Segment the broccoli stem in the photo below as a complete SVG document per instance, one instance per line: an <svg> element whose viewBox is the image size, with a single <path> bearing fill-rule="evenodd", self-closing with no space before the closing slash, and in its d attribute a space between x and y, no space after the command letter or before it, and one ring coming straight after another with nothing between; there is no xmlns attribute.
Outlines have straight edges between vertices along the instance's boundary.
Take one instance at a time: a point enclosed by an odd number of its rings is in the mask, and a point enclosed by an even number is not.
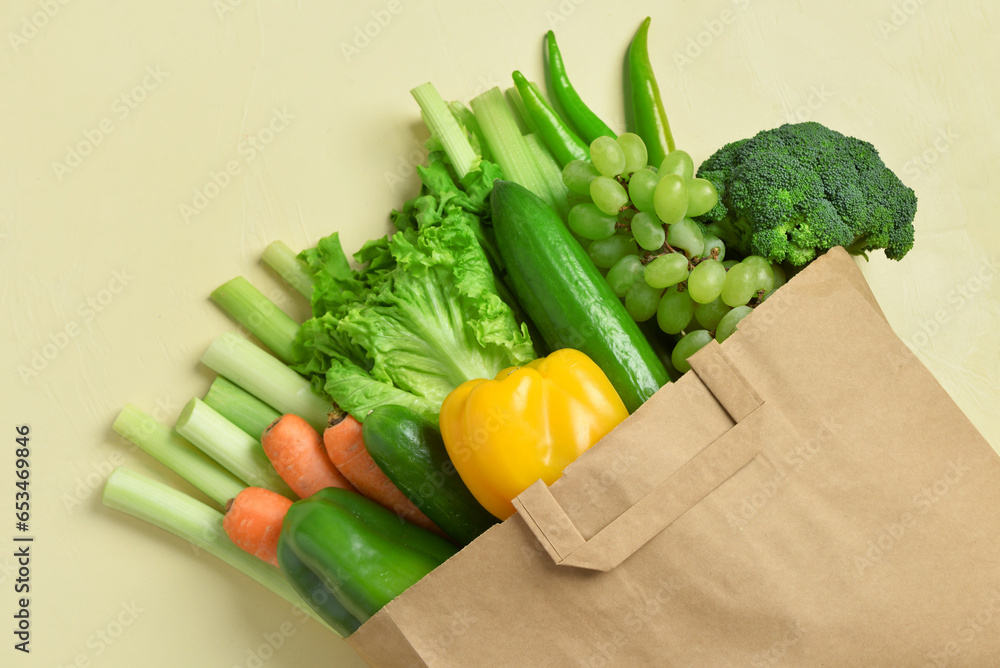
<svg viewBox="0 0 1000 668"><path fill-rule="evenodd" d="M867 262L868 258L866 252L868 245L869 236L867 233L859 236L845 249L852 255L860 255L864 257Z"/></svg>

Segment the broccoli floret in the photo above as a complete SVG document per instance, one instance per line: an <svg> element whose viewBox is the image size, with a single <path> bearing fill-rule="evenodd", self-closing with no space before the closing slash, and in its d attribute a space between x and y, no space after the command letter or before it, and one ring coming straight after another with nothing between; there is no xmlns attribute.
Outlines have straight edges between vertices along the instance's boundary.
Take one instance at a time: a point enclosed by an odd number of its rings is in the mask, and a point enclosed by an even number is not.
<svg viewBox="0 0 1000 668"><path fill-rule="evenodd" d="M719 204L696 220L740 253L764 256L771 261L801 266L832 247L843 246L856 255L883 248L887 258L899 260L913 247L916 196L883 162L872 144L837 132L815 122L789 124L725 145L701 165L697 175L713 182L720 194Z"/></svg>

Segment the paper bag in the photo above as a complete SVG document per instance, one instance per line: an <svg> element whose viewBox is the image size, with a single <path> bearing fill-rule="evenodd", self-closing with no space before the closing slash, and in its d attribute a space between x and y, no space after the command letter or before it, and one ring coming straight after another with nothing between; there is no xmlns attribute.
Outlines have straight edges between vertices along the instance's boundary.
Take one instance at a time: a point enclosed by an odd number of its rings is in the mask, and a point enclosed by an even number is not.
<svg viewBox="0 0 1000 668"><path fill-rule="evenodd" d="M725 343L708 345L691 359L692 371L663 389L576 462L549 488L537 482L514 501L518 513L482 536L384 608L348 639L372 666L1000 666L1000 458L928 372L889 328L852 257L836 249L808 267L751 314Z"/></svg>

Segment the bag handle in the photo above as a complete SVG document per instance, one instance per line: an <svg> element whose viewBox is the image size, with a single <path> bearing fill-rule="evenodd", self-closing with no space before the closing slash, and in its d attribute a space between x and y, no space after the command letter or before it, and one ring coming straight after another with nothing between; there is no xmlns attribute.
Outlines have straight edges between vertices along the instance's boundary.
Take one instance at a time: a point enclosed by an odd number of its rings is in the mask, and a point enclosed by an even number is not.
<svg viewBox="0 0 1000 668"><path fill-rule="evenodd" d="M764 411L757 410L764 404L722 356L718 342L713 341L689 359L693 371L738 425L710 444L619 516L589 539L585 539L543 481L539 479L513 500L514 507L556 564L609 572L752 461L759 452L759 435L763 426Z"/></svg>

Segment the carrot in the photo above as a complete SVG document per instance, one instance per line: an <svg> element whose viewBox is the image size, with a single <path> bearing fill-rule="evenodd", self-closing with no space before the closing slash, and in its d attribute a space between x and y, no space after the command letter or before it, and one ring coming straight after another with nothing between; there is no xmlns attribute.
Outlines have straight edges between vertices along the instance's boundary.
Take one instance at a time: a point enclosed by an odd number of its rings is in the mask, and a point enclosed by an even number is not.
<svg viewBox="0 0 1000 668"><path fill-rule="evenodd" d="M306 498L322 488L337 487L356 491L352 484L339 472L326 455L322 437L305 419L293 414L285 414L267 426L260 439L265 453L279 475L300 498Z"/></svg>
<svg viewBox="0 0 1000 668"><path fill-rule="evenodd" d="M278 542L283 521L292 501L281 495L267 489L256 487L247 487L227 503L223 523L224 531L233 543L245 551L273 565L278 567L277 552Z"/></svg>
<svg viewBox="0 0 1000 668"><path fill-rule="evenodd" d="M348 414L336 410L330 413L328 427L324 430L323 439L329 458L340 472L365 496L415 524L429 530L441 533L440 529L408 498L400 491L377 465L367 451L363 441L361 423Z"/></svg>

